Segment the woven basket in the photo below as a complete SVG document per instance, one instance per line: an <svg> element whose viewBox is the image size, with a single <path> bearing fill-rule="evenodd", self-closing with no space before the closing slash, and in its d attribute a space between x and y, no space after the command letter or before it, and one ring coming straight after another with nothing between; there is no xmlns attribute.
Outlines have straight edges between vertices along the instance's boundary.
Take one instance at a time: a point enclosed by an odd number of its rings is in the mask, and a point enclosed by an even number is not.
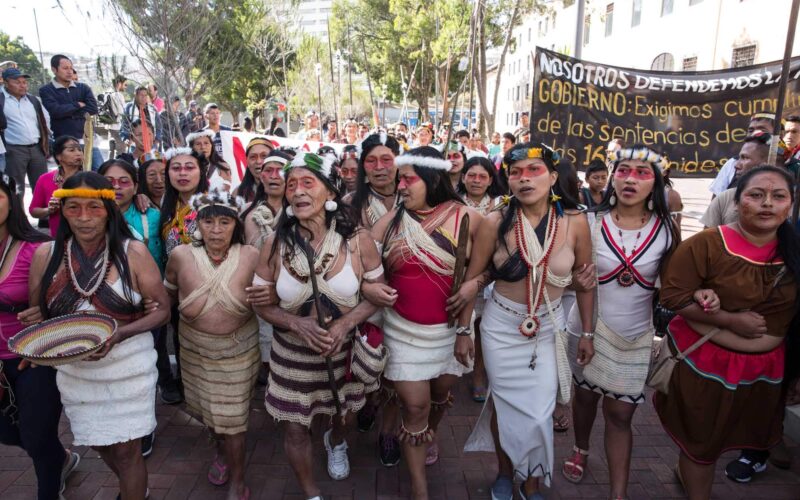
<svg viewBox="0 0 800 500"><path fill-rule="evenodd" d="M37 365L54 366L80 361L99 350L118 328L116 320L106 315L94 312L86 312L60 316L29 327L19 332L8 341L8 347L10 351Z"/></svg>

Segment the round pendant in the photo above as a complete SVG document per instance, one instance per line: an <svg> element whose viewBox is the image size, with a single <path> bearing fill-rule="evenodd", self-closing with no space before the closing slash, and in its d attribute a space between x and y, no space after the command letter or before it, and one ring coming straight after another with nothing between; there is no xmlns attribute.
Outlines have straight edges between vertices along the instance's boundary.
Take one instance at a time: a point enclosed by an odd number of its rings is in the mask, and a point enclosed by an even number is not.
<svg viewBox="0 0 800 500"><path fill-rule="evenodd" d="M617 280L620 286L625 287L629 287L633 285L635 281L633 274L627 267L617 275Z"/></svg>
<svg viewBox="0 0 800 500"><path fill-rule="evenodd" d="M527 337L533 337L537 334L540 327L540 321L538 317L534 316L528 315L519 326L519 330L521 334Z"/></svg>

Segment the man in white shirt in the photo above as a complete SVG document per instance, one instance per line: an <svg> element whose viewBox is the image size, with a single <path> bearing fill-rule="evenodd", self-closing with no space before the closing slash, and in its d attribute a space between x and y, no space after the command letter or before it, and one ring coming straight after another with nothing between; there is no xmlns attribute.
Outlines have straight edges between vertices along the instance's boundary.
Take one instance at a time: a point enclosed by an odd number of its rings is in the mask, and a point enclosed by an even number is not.
<svg viewBox="0 0 800 500"><path fill-rule="evenodd" d="M14 178L21 195L24 194L25 178L27 174L29 184L32 190L39 177L47 171L47 157L49 153L50 119L49 114L37 97L28 93L28 76L16 68L7 68L2 74L4 85L0 98L3 117L0 121L0 129L6 149L5 168L6 174Z"/></svg>
<svg viewBox="0 0 800 500"><path fill-rule="evenodd" d="M736 172L735 165L738 158L735 157L728 160L719 171L714 181L710 184L708 189L716 196L720 195L724 191L728 189L733 179ZM770 135L774 133L774 125L775 115L770 113L759 113L752 116L748 125L747 134L749 136L753 135L756 131L764 132Z"/></svg>
<svg viewBox="0 0 800 500"><path fill-rule="evenodd" d="M304 128L299 131L296 135L295 139L305 141L308 131L316 129L319 130L320 128L320 118L318 114L313 110L309 110L305 115L305 119Z"/></svg>

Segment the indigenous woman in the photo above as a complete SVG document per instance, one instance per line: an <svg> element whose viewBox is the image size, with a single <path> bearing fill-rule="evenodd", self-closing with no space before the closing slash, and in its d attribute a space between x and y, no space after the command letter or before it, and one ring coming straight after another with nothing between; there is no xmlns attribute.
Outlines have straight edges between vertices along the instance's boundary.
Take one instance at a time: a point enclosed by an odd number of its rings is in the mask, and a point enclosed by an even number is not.
<svg viewBox="0 0 800 500"><path fill-rule="evenodd" d="M669 394L656 393L654 403L663 426L680 448L678 472L690 500L710 498L716 461L725 450L736 449L767 450L781 440L784 411L781 389L784 372L787 335L797 335L788 327L797 310L797 290L800 271L800 251L796 234L787 219L794 201L792 177L783 169L766 166L752 169L740 178L734 195L739 215L739 222L702 231L682 243L675 251L662 277L661 302L678 314L670 323L665 346L673 353L684 352L704 336L714 335L675 366L669 385ZM712 314L693 299L697 289L710 289L718 296L720 310Z"/></svg>
<svg viewBox="0 0 800 500"><path fill-rule="evenodd" d="M56 499L63 488L63 480L78 464L80 457L77 453L66 451L58 438L58 423L62 408L56 382L56 373L53 368L43 366L21 370L22 360L8 349L7 341L24 328L42 320L38 306L29 308L29 274L32 257L36 249L49 238L32 227L24 213L14 179L4 174L0 174L0 386L5 390L0 399L0 443L23 448L33 462L37 481L39 500Z"/></svg>
<svg viewBox="0 0 800 500"><path fill-rule="evenodd" d="M596 207L602 202L608 182L608 168L605 162L599 159L595 159L590 162L585 173L585 179L588 186L580 189L580 203L590 209Z"/></svg>
<svg viewBox="0 0 800 500"><path fill-rule="evenodd" d="M346 191L347 194L356 192L358 174L359 160L358 148L356 146L348 144L343 149L339 159L339 173L345 185Z"/></svg>
<svg viewBox="0 0 800 500"><path fill-rule="evenodd" d="M187 135L186 140L188 145L191 150L203 155L207 161L207 170L206 175L210 183L213 179L215 185L217 184L226 189L230 189L232 180L230 167L217 153L213 143L215 134L213 130L207 129Z"/></svg>
<svg viewBox="0 0 800 500"><path fill-rule="evenodd" d="M260 173L260 182L256 191L255 199L241 215L244 225L245 239L247 243L260 250L269 236L274 232L283 209L283 202L285 191L285 184L283 168L293 159L284 152L275 150L266 159ZM270 354L273 337L272 326L258 316L259 328L259 342L264 373L268 373ZM262 375L258 382L263 384L266 380L266 375Z"/></svg>
<svg viewBox="0 0 800 500"><path fill-rule="evenodd" d="M246 301L246 288L252 281L259 251L245 244L243 226L238 217L240 206L226 191L211 190L208 194L198 194L192 197L191 204L197 215L197 233L193 245L180 245L171 253L166 271L165 284L180 313L179 335L182 379L187 409L213 431L218 443L218 452L208 472L208 480L216 486L230 481L227 500L248 499L251 491L244 484L245 454L245 435L247 428L250 403L259 367L258 326L255 315Z"/></svg>
<svg viewBox="0 0 800 500"><path fill-rule="evenodd" d="M400 146L396 139L383 132L368 136L359 146L360 151L356 181L356 191L346 199L359 216L363 227L369 229L398 204L399 198L396 186L397 168L395 158L400 152ZM379 457L383 466L396 466L400 459L400 447L396 436L399 408L390 382L382 384L383 390L371 396L363 409L357 414L358 431L367 432L373 427L378 409L383 404L383 417L378 439ZM384 285L381 290L384 300L373 300L376 304L386 307L393 305L392 299L397 297L390 288ZM381 326L383 321L380 310L370 319L370 323Z"/></svg>
<svg viewBox="0 0 800 500"><path fill-rule="evenodd" d="M166 323L169 319L168 298L160 279L158 267L144 245L133 238L115 202L115 191L105 178L93 172L79 172L70 177L54 194L60 201L65 224L60 225L54 244L42 244L33 255L29 284L31 305L40 305L44 319L84 311L95 311L114 317L119 327L101 349L86 360L59 366L56 380L75 444L93 447L119 479L122 500L141 499L146 497L147 473L141 452L141 438L152 433L156 426L155 412L156 356L150 331ZM144 315L143 300L151 300L157 306Z"/></svg>
<svg viewBox="0 0 800 500"><path fill-rule="evenodd" d="M348 200L351 205L360 216L362 226L369 229L382 217L397 205L398 199L396 184L397 168L395 164L395 157L400 154L400 147L398 142L392 137L384 133L369 135L360 145L360 152L355 194Z"/></svg>
<svg viewBox="0 0 800 500"><path fill-rule="evenodd" d="M256 191L260 183L260 173L265 161L274 149L272 142L263 137L254 137L248 144L246 150L247 170L241 182L234 191L234 196L239 196L249 203L253 201L256 195Z"/></svg>
<svg viewBox="0 0 800 500"><path fill-rule="evenodd" d="M144 194L153 206L160 209L165 192L165 169L165 161L160 157L151 157L142 162L138 169L138 194Z"/></svg>
<svg viewBox="0 0 800 500"><path fill-rule="evenodd" d="M476 154L468 159L464 166L457 190L467 205L485 216L493 209L503 193L498 186L496 170L492 162L487 157ZM477 402L485 402L487 394L487 388L486 375L481 348L480 335L480 325L483 308L485 303L484 296L479 296L476 301L474 325L476 353L472 378L472 399Z"/></svg>
<svg viewBox="0 0 800 500"><path fill-rule="evenodd" d="M208 188L208 182L206 174L206 158L188 148L172 148L165 153L164 158L167 162L167 184L161 211L160 226L167 256L179 245L191 243L191 238L196 228L196 215L189 201L194 194L206 192Z"/></svg>
<svg viewBox="0 0 800 500"><path fill-rule="evenodd" d="M328 456L327 472L335 481L346 478L350 471L345 438L344 416L363 407L365 399L365 382L346 375L350 350L362 339L354 333L355 327L375 312L376 307L367 301L359 301L359 289L363 278L381 281L383 272L375 245L368 232L357 230L354 214L343 204L335 184L331 181L332 165L315 154L308 153L296 157L286 168L286 192L285 205L277 229L262 248L253 285L273 285L280 304L256 307L257 313L274 326L274 339L270 363L271 368L265 402L268 413L284 424L286 454L306 497L320 499L320 490L312 476L313 462L309 429L315 415L327 415L333 422L333 427L325 432L323 440ZM330 318L325 327L318 326L318 318ZM313 277L309 268L309 254L314 263ZM326 368L326 357L330 360L330 368ZM318 288L318 294L314 293L314 281Z"/></svg>
<svg viewBox="0 0 800 500"><path fill-rule="evenodd" d="M64 181L76 173L81 171L83 167L83 150L78 140L70 136L61 136L55 142L53 153L54 158L58 166L56 170L43 174L36 183L29 208L31 216L40 219L48 218L50 234L54 238L60 225L61 216L60 211L61 203L52 194L60 188Z"/></svg>
<svg viewBox="0 0 800 500"><path fill-rule="evenodd" d="M469 370L456 361L453 352L457 329L448 325L449 317L445 306L453 284L457 251L462 217L470 215L466 251L469 256L473 236L481 218L477 212L466 207L453 188L448 173L452 165L434 147L421 147L412 150L396 159L402 205L393 209L373 227L373 238L382 241L390 287L398 292L393 307L384 309L385 342L390 353L384 376L393 383L402 407L399 437L411 476L413 498L428 499L425 465L438 461L438 446L434 439L436 430L445 410L454 401L449 391L461 375Z"/></svg>
<svg viewBox="0 0 800 500"><path fill-rule="evenodd" d="M591 245L585 217L574 210L577 203L560 189L555 168L557 153L540 143L522 143L506 152L503 162L507 167L512 196L506 206L489 214L480 226L466 284L453 305L461 306L461 297L472 299L487 278L495 281L494 289L485 307L481 324L482 346L491 395L466 447L467 451L496 451L499 473L491 488L492 498L509 500L514 497L513 484L515 476L521 480L520 497L541 500L540 481L549 486L553 466L553 415L557 394L562 402L569 400L569 371L560 298L573 272L591 260ZM577 296L585 332L591 332L592 294L584 292ZM456 342L456 357L466 364L474 351L471 338L463 333ZM579 363L586 363L593 354L591 335L580 340ZM459 332L468 331L472 307L464 307L459 314Z"/></svg>
<svg viewBox="0 0 800 500"><path fill-rule="evenodd" d="M447 160L451 162L451 167L449 173L450 180L454 189L457 189L462 177L462 172L464 168L466 159L466 149L464 145L459 142L451 141L448 146L447 151Z"/></svg>
<svg viewBox="0 0 800 500"><path fill-rule="evenodd" d="M610 480L610 499L626 498L633 438L631 424L636 407L646 401L643 392L651 355L654 332L652 325L653 298L661 264L669 255L679 239L666 203L663 174L667 167L667 159L641 145L611 152L612 180L606 191L603 201L589 216L595 252L598 297L596 327L595 356L588 367L572 366L576 392L572 403L575 438L574 452L565 462L561 471L568 480L579 483L586 469L591 429L595 419L597 403L601 398L605 425L604 433ZM584 330L579 312L573 308L568 318L568 327L573 345L577 344Z"/></svg>

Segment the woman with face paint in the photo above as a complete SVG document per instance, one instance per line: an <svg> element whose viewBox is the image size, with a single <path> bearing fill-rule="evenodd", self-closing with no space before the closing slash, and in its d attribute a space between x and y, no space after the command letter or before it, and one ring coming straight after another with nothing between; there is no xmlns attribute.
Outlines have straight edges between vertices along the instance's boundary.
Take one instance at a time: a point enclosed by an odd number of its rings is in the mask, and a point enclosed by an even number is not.
<svg viewBox="0 0 800 500"><path fill-rule="evenodd" d="M471 370L469 362L459 363L452 352L458 335L470 335L469 328L458 329L449 326L447 302L452 287L462 218L469 214L468 236L465 251L469 255L481 216L465 206L453 188L448 174L452 165L433 147L420 147L396 158L398 169L398 190L402 203L376 223L372 232L376 241L382 241L389 286L397 292L396 302L384 309L385 342L391 354L383 375L393 383L402 407L399 436L411 475L413 499L428 499L426 464L435 463L440 456L434 433L447 407L452 405L451 389L461 375Z"/></svg>
<svg viewBox="0 0 800 500"><path fill-rule="evenodd" d="M553 412L558 394L561 403L569 400L571 383L567 356L567 336L563 329L563 316L560 301L564 288L571 283L572 273L591 261L591 244L585 217L576 210L577 202L566 194L557 182L557 153L540 143L525 143L513 147L503 156L512 196L501 208L489 214L479 228L475 250L467 272L467 281L450 306L460 312L459 325L469 326L475 297L486 282L494 280L494 288L485 306L481 323L482 348L491 394L465 449L469 451L495 451L500 471L491 488L492 498L510 500L514 495L513 480L520 479L520 497L541 500L541 481L550 485L553 466ZM581 341L577 356L580 363L587 363L593 355L591 336L592 293L578 292L577 303L586 336ZM469 337L459 337L455 355L462 361L474 356L474 347Z"/></svg>
<svg viewBox="0 0 800 500"><path fill-rule="evenodd" d="M605 424L604 432L610 483L610 499L626 498L633 436L631 426L633 415L639 405L645 402L644 387L650 361L654 332L652 324L652 304L661 267L680 239L666 203L663 174L668 166L664 157L642 145L610 152L609 159L612 163L611 181L600 204L588 215L595 250L596 282L593 278L589 286L597 287L598 305L595 332L595 356L589 366L572 365L576 390L572 405L575 436L573 452L563 465L562 473L571 482L580 482L587 466L590 435L598 403L601 399ZM572 310L568 319L573 353L583 332L578 311ZM624 346L612 350L611 346Z"/></svg>
<svg viewBox="0 0 800 500"><path fill-rule="evenodd" d="M327 470L332 479L341 480L349 476L350 469L347 450L345 417L363 407L367 388L375 390L380 367L370 381L356 373L358 353L370 342L356 332L356 327L377 310L376 306L359 298L359 290L364 279L383 282L383 270L375 244L368 233L357 229L356 218L349 206L342 203L336 175L331 159L308 153L298 155L285 168L286 190L284 206L277 228L261 249L253 285L270 287L273 299L269 305L255 305L256 312L274 327L274 339L271 353L269 382L265 398L267 412L282 424L285 433L284 444L286 454L306 498L320 499L321 492L313 476L312 445L309 430L315 417L322 414L334 424L322 436L327 456ZM334 380L330 380L325 358L330 358ZM352 377L345 377L352 350ZM334 397L330 383L336 384L338 401ZM309 257L313 262L313 270L309 266Z"/></svg>

